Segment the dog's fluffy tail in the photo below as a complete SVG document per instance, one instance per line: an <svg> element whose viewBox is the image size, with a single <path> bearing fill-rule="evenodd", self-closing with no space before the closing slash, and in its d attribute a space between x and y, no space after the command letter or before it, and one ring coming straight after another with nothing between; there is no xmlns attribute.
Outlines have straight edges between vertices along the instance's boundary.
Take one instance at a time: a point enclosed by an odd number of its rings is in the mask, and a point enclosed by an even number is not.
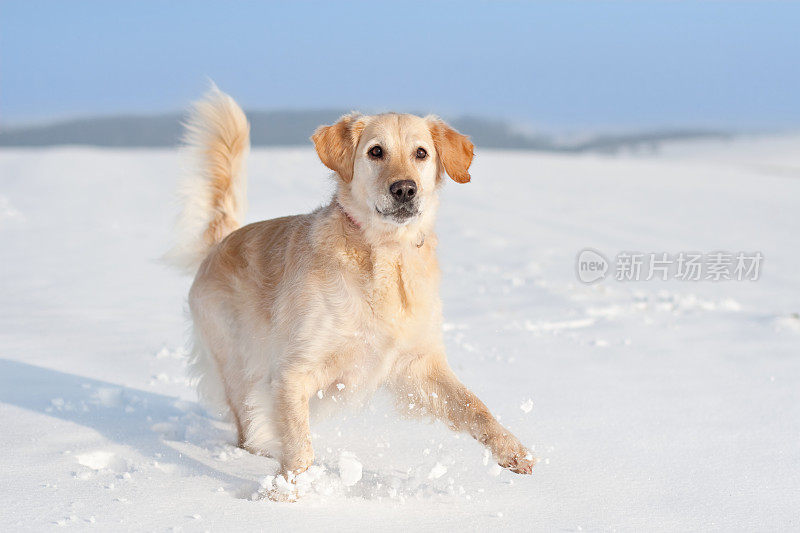
<svg viewBox="0 0 800 533"><path fill-rule="evenodd" d="M244 113L231 97L213 86L203 99L194 104L185 126L184 142L186 149L187 173L179 191L184 207L176 225L177 234L176 245L163 257L167 262L190 273L194 273L211 249L233 231L240 227L246 210L246 159L250 149L249 126Z"/></svg>

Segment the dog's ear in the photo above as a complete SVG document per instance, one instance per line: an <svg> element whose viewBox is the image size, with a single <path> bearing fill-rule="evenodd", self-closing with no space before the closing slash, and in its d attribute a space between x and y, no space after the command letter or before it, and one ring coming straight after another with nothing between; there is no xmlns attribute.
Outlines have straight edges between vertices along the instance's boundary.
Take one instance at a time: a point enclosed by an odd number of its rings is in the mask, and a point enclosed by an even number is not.
<svg viewBox="0 0 800 533"><path fill-rule="evenodd" d="M342 116L335 124L327 126L320 126L311 137L321 162L327 167L336 172L344 182L350 182L353 176L355 153L361 134L365 126L364 117L357 112Z"/></svg>
<svg viewBox="0 0 800 533"><path fill-rule="evenodd" d="M455 181L459 183L465 183L470 181L471 177L468 171L473 158L473 144L468 137L455 130L439 118L434 116L425 117L440 161L440 175L442 168Z"/></svg>

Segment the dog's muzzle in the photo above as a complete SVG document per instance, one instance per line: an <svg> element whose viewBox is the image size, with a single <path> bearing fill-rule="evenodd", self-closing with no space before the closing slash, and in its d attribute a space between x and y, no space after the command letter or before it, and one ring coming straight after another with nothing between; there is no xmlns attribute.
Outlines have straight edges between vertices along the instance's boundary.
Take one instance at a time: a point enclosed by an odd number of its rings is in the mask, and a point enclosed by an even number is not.
<svg viewBox="0 0 800 533"><path fill-rule="evenodd" d="M420 203L417 196L417 183L413 180L399 180L392 183L387 192L374 208L382 216L391 220L397 224L403 224L418 215L420 210Z"/></svg>
<svg viewBox="0 0 800 533"><path fill-rule="evenodd" d="M419 213L419 203L417 200L417 185L414 180L406 179L396 181L391 184L387 195L383 198L380 206L376 206L376 211L383 216L391 219L395 222L401 224L418 215Z"/></svg>
<svg viewBox="0 0 800 533"><path fill-rule="evenodd" d="M403 224L419 214L419 209L415 202L411 203L405 203L393 209L381 209L376 206L376 211L385 218L388 218L399 224Z"/></svg>

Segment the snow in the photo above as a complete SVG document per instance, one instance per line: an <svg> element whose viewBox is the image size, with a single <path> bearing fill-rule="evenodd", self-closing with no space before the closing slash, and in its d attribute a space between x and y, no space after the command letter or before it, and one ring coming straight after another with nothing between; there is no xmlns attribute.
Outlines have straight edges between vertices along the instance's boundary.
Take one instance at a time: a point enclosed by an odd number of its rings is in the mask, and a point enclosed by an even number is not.
<svg viewBox="0 0 800 533"><path fill-rule="evenodd" d="M529 398L520 404L520 409L525 413L530 413L533 408L533 399Z"/></svg>
<svg viewBox="0 0 800 533"><path fill-rule="evenodd" d="M128 467L125 460L117 457L114 453L102 450L98 450L76 456L77 463L96 471L105 470L126 472Z"/></svg>
<svg viewBox="0 0 800 533"><path fill-rule="evenodd" d="M437 462L430 471L428 475L428 479L437 479L443 476L447 471L447 467L439 462Z"/></svg>
<svg viewBox="0 0 800 533"><path fill-rule="evenodd" d="M530 478L497 468L470 437L451 433L444 425L400 418L382 394L363 412L342 411L311 425L317 464L295 480L304 493L297 503L274 503L262 496L277 487L277 462L235 448L231 427L209 417L198 405L185 373L185 299L189 281L156 261L168 246L180 160L172 150L107 150L75 147L0 151L0 475L0 531L41 530L56 527L123 531L138 530L374 529L651 530L797 530L800 487L800 283L797 233L800 223L800 138L748 138L731 143L684 143L649 155L567 155L478 150L470 185L445 185L438 226L447 354L457 374L540 459ZM765 255L761 280L749 282L578 282L574 259L585 248L612 257L619 252L760 251ZM250 221L307 211L324 201L332 187L311 149L262 149L250 156Z"/></svg>
<svg viewBox="0 0 800 533"><path fill-rule="evenodd" d="M342 481L342 484L348 487L352 486L362 479L363 471L363 467L354 454L343 450L340 454L338 463L339 469L339 474Z"/></svg>

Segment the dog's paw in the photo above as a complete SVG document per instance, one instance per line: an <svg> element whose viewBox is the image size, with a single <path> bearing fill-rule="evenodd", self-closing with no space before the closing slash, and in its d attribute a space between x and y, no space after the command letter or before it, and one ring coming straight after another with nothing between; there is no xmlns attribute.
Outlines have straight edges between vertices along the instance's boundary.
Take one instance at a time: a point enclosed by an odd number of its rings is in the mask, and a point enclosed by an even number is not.
<svg viewBox="0 0 800 533"><path fill-rule="evenodd" d="M516 454L502 462L498 463L503 467L515 473L528 475L532 474L533 467L536 463L536 459L526 450L521 454Z"/></svg>
<svg viewBox="0 0 800 533"><path fill-rule="evenodd" d="M519 441L512 437L506 437L502 442L494 442L493 450L495 458L500 466L516 473L530 475L537 460L532 455Z"/></svg>
<svg viewBox="0 0 800 533"><path fill-rule="evenodd" d="M276 487L270 490L266 494L266 496L270 501L284 503L293 503L298 501L299 497L298 493L296 488L292 487L292 489L287 491Z"/></svg>
<svg viewBox="0 0 800 533"><path fill-rule="evenodd" d="M271 501L278 502L296 502L299 498L299 494L296 482L296 476L290 472L285 474L279 474L274 477L268 476L262 484L262 489L254 495L254 499L260 499L265 497Z"/></svg>

